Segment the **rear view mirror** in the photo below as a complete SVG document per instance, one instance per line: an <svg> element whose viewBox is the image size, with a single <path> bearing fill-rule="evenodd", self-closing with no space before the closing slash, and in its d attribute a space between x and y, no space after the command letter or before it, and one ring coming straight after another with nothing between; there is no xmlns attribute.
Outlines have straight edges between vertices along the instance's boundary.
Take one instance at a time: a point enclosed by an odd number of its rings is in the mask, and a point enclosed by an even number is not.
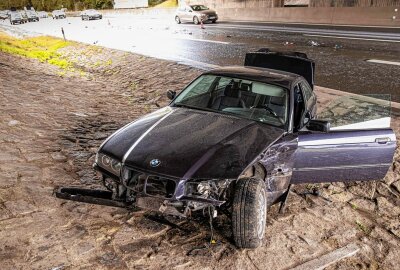
<svg viewBox="0 0 400 270"><path fill-rule="evenodd" d="M167 97L171 100L173 100L175 97L176 96L176 92L171 90L170 90L168 91L167 92Z"/></svg>
<svg viewBox="0 0 400 270"><path fill-rule="evenodd" d="M309 121L306 127L307 127L308 130L314 131L318 131L328 133L330 130L330 123L329 121L321 120L315 120L313 119Z"/></svg>

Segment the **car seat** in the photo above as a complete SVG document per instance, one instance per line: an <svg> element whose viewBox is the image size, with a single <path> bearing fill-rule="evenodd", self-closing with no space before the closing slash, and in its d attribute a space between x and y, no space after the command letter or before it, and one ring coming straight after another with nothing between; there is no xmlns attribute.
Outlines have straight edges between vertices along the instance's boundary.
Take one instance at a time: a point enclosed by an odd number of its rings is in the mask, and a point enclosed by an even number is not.
<svg viewBox="0 0 400 270"><path fill-rule="evenodd" d="M212 109L217 110L222 110L229 107L237 107L246 108L245 103L241 97L241 93L238 82L233 82L233 83L226 86L224 91L224 95L222 96L218 96L214 101L211 107Z"/></svg>

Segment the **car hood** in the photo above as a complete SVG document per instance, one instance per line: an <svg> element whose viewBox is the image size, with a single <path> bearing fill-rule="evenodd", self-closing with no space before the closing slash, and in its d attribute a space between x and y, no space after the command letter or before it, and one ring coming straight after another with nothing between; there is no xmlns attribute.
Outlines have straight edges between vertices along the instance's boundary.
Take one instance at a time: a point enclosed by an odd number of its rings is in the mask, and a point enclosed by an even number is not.
<svg viewBox="0 0 400 270"><path fill-rule="evenodd" d="M257 122L228 115L205 111L200 111L191 109L166 107L142 118L126 126L115 133L105 142L99 151L116 159L123 162L128 167L150 173L183 179L237 178L249 164L269 145L282 136L283 130ZM161 162L157 167L151 167L150 161L157 159Z"/></svg>

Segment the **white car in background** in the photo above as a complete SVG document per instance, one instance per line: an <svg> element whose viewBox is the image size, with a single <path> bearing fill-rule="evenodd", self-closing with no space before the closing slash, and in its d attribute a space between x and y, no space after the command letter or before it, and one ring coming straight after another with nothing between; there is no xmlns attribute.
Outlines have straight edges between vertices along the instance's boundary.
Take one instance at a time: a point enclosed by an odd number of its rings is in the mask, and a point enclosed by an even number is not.
<svg viewBox="0 0 400 270"><path fill-rule="evenodd" d="M54 19L65 19L66 17L66 13L62 10L54 10L52 13L53 20Z"/></svg>
<svg viewBox="0 0 400 270"><path fill-rule="evenodd" d="M207 7L203 5L189 5L185 6L179 6L175 14L175 21L179 24L182 22L193 22L194 24L198 24L201 22L210 22L215 23L218 19L218 15L216 11L212 10Z"/></svg>
<svg viewBox="0 0 400 270"><path fill-rule="evenodd" d="M38 13L37 11L39 18L48 18L48 13L44 11L39 11Z"/></svg>
<svg viewBox="0 0 400 270"><path fill-rule="evenodd" d="M85 10L81 12L81 16L82 20L87 20L102 19L102 17L103 15L99 12L93 9L88 9L90 10Z"/></svg>

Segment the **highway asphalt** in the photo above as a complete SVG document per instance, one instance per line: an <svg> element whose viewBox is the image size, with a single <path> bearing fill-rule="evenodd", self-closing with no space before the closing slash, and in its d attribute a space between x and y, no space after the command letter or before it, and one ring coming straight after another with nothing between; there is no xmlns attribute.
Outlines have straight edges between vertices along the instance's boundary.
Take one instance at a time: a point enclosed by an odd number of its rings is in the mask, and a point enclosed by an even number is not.
<svg viewBox="0 0 400 270"><path fill-rule="evenodd" d="M400 102L400 28L383 28L371 27L314 25L236 22L220 22L216 24L207 23L203 27L189 23L177 24L170 18L163 17L159 18L129 15L118 16L110 15L101 20L93 21L81 21L80 18L73 17L61 20L44 19L36 23L30 23L17 26L10 26L8 22L0 22L0 27L11 32L31 35L36 33L62 37L61 28L64 29L67 39L138 53L146 55L180 62L189 65L205 69L229 65L242 65L245 53L263 48L268 48L281 51L298 51L307 53L310 57L316 61L316 84L325 87L361 94L391 94L392 100Z"/></svg>

